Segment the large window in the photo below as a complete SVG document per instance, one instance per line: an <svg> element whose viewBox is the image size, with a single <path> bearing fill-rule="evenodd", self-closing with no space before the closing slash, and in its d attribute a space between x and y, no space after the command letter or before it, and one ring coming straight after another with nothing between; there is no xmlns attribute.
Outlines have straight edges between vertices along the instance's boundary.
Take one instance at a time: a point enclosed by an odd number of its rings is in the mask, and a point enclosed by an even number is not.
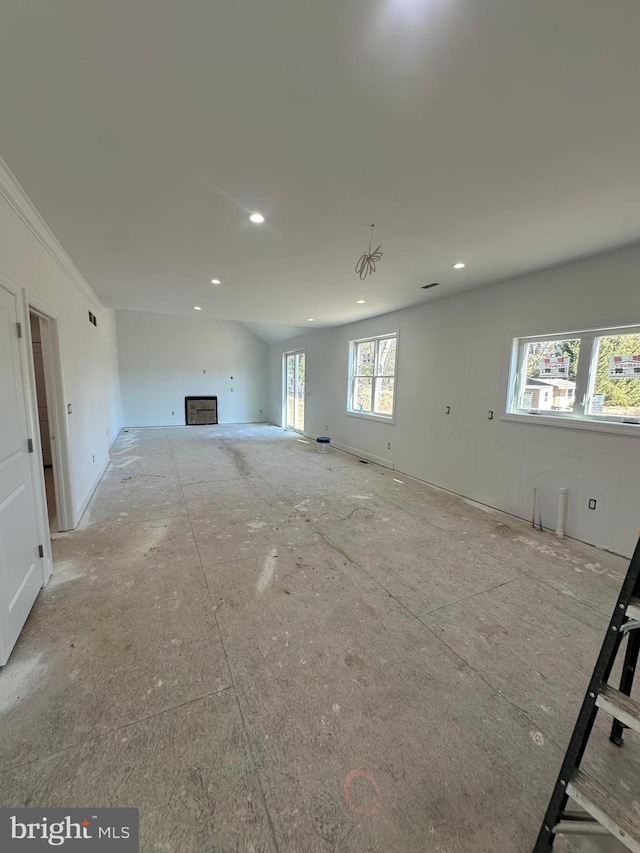
<svg viewBox="0 0 640 853"><path fill-rule="evenodd" d="M351 341L350 347L349 391L347 408L349 413L387 420L393 420L394 410L395 382L397 358L397 333L360 340Z"/></svg>
<svg viewBox="0 0 640 853"><path fill-rule="evenodd" d="M520 338L514 340L507 408L508 414L605 424L619 424L640 425L640 327L622 327L584 331L557 335Z"/></svg>

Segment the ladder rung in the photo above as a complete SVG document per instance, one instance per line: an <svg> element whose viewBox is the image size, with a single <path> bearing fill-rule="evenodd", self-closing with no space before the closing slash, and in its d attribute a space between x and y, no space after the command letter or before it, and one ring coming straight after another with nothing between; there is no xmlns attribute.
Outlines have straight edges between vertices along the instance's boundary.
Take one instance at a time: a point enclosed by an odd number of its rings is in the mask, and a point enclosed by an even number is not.
<svg viewBox="0 0 640 853"><path fill-rule="evenodd" d="M596 704L602 710L609 714L629 728L640 733L640 703L606 684L601 687L600 692L596 700Z"/></svg>
<svg viewBox="0 0 640 853"><path fill-rule="evenodd" d="M554 834L578 834L609 835L609 830L604 826L596 821L587 821L565 820L563 819L554 827Z"/></svg>
<svg viewBox="0 0 640 853"><path fill-rule="evenodd" d="M626 612L627 617L636 620L640 620L640 598L636 598L632 597L629 602Z"/></svg>
<svg viewBox="0 0 640 853"><path fill-rule="evenodd" d="M617 802L594 780L581 770L577 770L572 780L567 786L567 794L610 832L615 837L630 850L636 853L640 853L640 820L628 810L626 810ZM553 832L558 832L557 827Z"/></svg>

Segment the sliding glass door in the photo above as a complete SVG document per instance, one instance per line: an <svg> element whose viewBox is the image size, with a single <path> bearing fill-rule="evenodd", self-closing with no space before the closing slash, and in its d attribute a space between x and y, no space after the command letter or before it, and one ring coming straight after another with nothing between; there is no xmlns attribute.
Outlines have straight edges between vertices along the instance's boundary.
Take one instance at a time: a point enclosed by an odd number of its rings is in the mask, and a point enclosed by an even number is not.
<svg viewBox="0 0 640 853"><path fill-rule="evenodd" d="M304 433L305 384L305 351L291 352L284 355L285 405L285 427Z"/></svg>

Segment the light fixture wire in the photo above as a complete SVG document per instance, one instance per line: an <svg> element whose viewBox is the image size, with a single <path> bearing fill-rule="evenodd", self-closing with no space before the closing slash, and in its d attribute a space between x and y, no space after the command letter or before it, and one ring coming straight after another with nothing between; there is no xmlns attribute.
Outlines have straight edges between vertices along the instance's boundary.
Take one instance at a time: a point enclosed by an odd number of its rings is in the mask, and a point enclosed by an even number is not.
<svg viewBox="0 0 640 853"><path fill-rule="evenodd" d="M361 280L365 279L367 275L373 274L376 270L376 264L383 256L380 244L372 253L372 241L374 225L372 223L369 245L369 250L360 257L355 267L355 271L359 276Z"/></svg>

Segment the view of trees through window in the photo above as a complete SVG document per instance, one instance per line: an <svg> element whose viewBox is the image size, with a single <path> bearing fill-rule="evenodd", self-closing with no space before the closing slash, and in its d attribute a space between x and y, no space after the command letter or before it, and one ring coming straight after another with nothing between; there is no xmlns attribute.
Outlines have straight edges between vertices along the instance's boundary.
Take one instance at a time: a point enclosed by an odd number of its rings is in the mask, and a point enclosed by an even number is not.
<svg viewBox="0 0 640 853"><path fill-rule="evenodd" d="M614 378L610 377L611 359L618 357L640 355L640 333L630 335L611 335L598 338L598 351L596 372L593 393L590 400L590 414L606 414L633 417L640 416L640 361L637 368L637 376Z"/></svg>
<svg viewBox="0 0 640 853"><path fill-rule="evenodd" d="M285 356L286 362L286 426L299 431L304 431L305 390L305 352L301 351L294 353L290 353Z"/></svg>
<svg viewBox="0 0 640 853"><path fill-rule="evenodd" d="M387 337L356 342L352 342L352 389L349 410L365 414L376 414L390 417L393 413L393 401L395 386L395 373L397 340L396 336Z"/></svg>

